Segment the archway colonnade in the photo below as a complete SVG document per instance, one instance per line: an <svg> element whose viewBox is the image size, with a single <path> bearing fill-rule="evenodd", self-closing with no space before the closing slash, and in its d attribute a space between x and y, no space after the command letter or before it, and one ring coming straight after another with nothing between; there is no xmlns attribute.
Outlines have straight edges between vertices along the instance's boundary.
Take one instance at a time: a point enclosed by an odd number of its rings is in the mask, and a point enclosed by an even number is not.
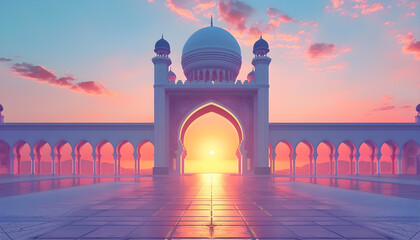
<svg viewBox="0 0 420 240"><path fill-rule="evenodd" d="M20 140L11 146L7 142L0 140L0 168L4 174L60 175L70 174L75 175L97 175L101 174L114 175L129 175L152 174L154 147L152 142L148 140L144 140L135 146L129 141L125 140L120 142L114 146L108 140L103 140L96 144L83 140L78 142L72 146L67 140L61 140L54 144L41 140L32 145L24 140Z"/></svg>
<svg viewBox="0 0 420 240"><path fill-rule="evenodd" d="M271 170L273 174L284 175L342 175L405 174L420 174L419 170L420 166L420 146L415 140L408 140L400 145L391 140L379 144L371 140L366 140L356 144L349 140L334 143L326 140L314 145L310 141L305 140L292 144L285 140L283 140L269 146L270 162Z"/></svg>

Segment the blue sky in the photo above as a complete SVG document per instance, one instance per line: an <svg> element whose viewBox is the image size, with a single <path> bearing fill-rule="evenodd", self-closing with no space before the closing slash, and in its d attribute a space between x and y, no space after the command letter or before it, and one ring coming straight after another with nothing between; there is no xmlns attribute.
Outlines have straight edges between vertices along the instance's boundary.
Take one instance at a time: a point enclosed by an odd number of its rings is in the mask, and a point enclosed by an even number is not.
<svg viewBox="0 0 420 240"><path fill-rule="evenodd" d="M153 122L153 66L151 62L154 44L163 33L171 45L173 68L179 80L185 80L180 63L182 47L191 34L202 27L209 25L209 17L213 13L215 25L225 28L235 36L241 45L243 63L238 79L244 79L251 69L252 45L261 33L272 47L269 56L273 58L270 75L270 120L277 122L413 122L415 107L420 101L420 40L418 0L391 0L379 1L364 0L286 1L192 0L56 1L0 1L0 59L4 59L0 64L0 102L5 108L6 121L29 122ZM35 69L42 72L48 71L54 75L53 80L27 73ZM58 82L61 77L70 77L66 86Z"/></svg>

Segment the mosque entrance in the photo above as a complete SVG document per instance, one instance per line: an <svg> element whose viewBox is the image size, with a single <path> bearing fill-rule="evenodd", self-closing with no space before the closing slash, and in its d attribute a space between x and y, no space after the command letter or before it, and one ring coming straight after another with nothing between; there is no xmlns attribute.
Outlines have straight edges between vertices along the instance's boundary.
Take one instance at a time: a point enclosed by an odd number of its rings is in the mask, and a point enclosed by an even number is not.
<svg viewBox="0 0 420 240"><path fill-rule="evenodd" d="M182 145L179 158L181 162L180 166L183 173L227 173L240 174L242 166L240 147L243 137L243 133L242 128L237 118L228 110L214 103L208 103L198 108L194 111L184 120L180 130L179 140Z"/></svg>

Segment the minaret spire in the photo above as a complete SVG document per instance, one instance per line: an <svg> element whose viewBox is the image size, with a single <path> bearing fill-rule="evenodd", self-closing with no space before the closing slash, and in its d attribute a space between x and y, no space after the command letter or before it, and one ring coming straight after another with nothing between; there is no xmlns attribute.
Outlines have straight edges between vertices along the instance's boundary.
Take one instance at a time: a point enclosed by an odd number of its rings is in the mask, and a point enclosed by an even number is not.
<svg viewBox="0 0 420 240"><path fill-rule="evenodd" d="M211 27L213 27L213 18L211 14Z"/></svg>

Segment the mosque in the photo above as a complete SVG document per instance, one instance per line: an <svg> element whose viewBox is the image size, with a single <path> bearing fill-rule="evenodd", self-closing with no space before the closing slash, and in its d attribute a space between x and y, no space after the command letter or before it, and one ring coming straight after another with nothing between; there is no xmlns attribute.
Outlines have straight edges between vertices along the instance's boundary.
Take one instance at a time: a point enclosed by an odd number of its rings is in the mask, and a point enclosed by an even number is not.
<svg viewBox="0 0 420 240"><path fill-rule="evenodd" d="M64 157L63 150L65 146L70 149L69 156L66 160L70 170L67 174L79 175L84 172L83 160L91 159L92 171L87 174L95 175L102 174L101 167L104 145L112 144L113 175L123 175L121 164L124 159L121 149L128 144L135 149L129 159L134 169L132 174L139 175L142 164L141 148L148 142L154 145L153 174L184 174L188 162L184 160L188 154L185 138L186 133L191 124L205 114L214 113L230 122L236 131L239 144L235 149L237 169L234 173L241 174L276 174L295 175L303 173L307 175L368 174L409 174L420 175L420 104L416 109L418 114L414 123L269 123L269 67L271 62L269 44L261 37L254 43L252 65L254 70L249 73L247 79L243 81L236 79L242 65L241 49L235 38L228 31L212 25L200 29L190 36L183 47L181 63L186 80L177 80L177 76L171 70L170 45L163 37L156 42L154 51L156 55L152 60L154 67L154 123L5 123L0 109L0 174L41 174L40 165L41 159L47 159L50 165L48 174L56 175L63 174ZM88 157L83 155L81 149L87 145L91 146L92 150ZM320 147L328 150L321 163L319 151ZM300 156L297 150L300 146L307 149L305 156ZM288 153L279 157L279 148L286 149ZM51 149L48 154L40 149L48 145ZM23 172L24 163L30 170ZM360 150L367 147L367 151ZM24 153L25 148L30 150Z"/></svg>

